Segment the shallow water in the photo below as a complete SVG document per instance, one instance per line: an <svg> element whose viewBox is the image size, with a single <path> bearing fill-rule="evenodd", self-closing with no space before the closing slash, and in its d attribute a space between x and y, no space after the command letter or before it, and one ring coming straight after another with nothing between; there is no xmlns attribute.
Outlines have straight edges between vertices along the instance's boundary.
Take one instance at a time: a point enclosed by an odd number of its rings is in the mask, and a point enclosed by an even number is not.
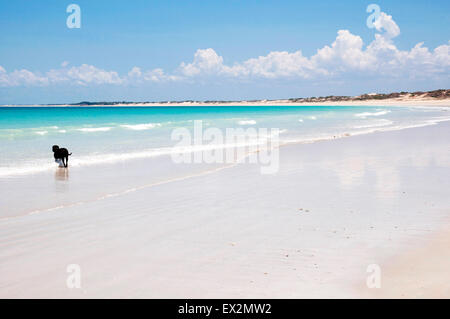
<svg viewBox="0 0 450 319"><path fill-rule="evenodd" d="M55 144L66 147L74 154L69 161L72 166L86 166L96 163L108 163L128 161L133 159L154 157L171 154L177 142L170 138L174 129L183 127L193 131L194 120L202 120L203 128L216 127L225 132L225 128L280 128L280 143L313 141L367 133L379 130L394 130L409 127L428 125L450 119L450 115L446 108L430 107L417 108L361 106L363 107L322 106L209 106L207 107L22 107L13 108L0 106L0 178L48 171L55 168L50 147ZM219 148L227 147L223 143L212 146Z"/></svg>

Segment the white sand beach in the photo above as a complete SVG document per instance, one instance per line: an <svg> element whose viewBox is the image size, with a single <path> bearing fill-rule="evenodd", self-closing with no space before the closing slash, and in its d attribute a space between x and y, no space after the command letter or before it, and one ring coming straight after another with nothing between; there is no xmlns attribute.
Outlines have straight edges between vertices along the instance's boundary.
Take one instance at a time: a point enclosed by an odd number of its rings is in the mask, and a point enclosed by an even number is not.
<svg viewBox="0 0 450 319"><path fill-rule="evenodd" d="M221 105L250 106L275 106L279 105L281 106L285 105L300 106L304 105L313 106L408 106L412 107L417 106L442 106L446 107L450 106L450 102L449 99L418 98L417 98L397 98L393 99L373 100L349 101L343 101L307 102L293 102L285 99L275 100L245 101L229 102L223 103L215 102L217 103L193 102L150 103L126 104L118 104L115 106L198 106Z"/></svg>
<svg viewBox="0 0 450 319"><path fill-rule="evenodd" d="M289 99L257 100L247 101L243 100L237 101L210 101L206 102L198 101L186 101L152 102L116 103L112 105L93 104L91 105L82 105L82 107L102 106L113 107L124 107L131 106L136 107L140 106L145 107L173 107L214 106L227 106L231 105L236 106L283 106L287 105L298 106L397 106L420 107L425 106L450 107L450 98L436 98L430 97L425 94L413 96L409 94L396 98L370 99L357 100L355 96L350 100L334 101L329 98L323 98L325 101L293 101ZM42 107L43 105L34 104L32 105L1 105L5 107ZM77 105L69 104L56 104L52 105L45 105L47 107L72 107Z"/></svg>
<svg viewBox="0 0 450 319"><path fill-rule="evenodd" d="M308 144L291 144L280 148L280 171L274 175L261 175L257 164L217 165L175 165L166 157L134 161L130 164L113 164L61 170L0 180L1 207L8 207L0 222L0 298L107 298L296 298L329 297L333 298L400 297L450 297L450 284L448 269L448 252L450 200L450 154L449 150L450 122L430 126L370 134ZM368 289L366 267L374 263L381 267L381 288ZM78 264L81 270L81 288L68 288L66 284L69 264Z"/></svg>
<svg viewBox="0 0 450 319"><path fill-rule="evenodd" d="M450 103L449 99L438 99L426 98L422 99L418 98L406 98L404 99L365 100L359 101L338 101L334 102L330 101L322 102L293 102L285 99L275 100L247 101L225 102L178 102L160 103L156 102L142 103L135 103L131 104L125 103L120 103L113 106L114 107L124 107L131 106L135 107L139 106L146 107L182 107L205 106L226 106L230 105L237 106L286 106L284 105L301 106L305 105L308 106L372 106L376 107L381 106L396 106L421 107L426 106L445 107L449 107ZM65 107L72 106L67 104L65 105L54 105ZM100 105L91 105L94 106L102 106ZM90 106L82 106L86 108Z"/></svg>

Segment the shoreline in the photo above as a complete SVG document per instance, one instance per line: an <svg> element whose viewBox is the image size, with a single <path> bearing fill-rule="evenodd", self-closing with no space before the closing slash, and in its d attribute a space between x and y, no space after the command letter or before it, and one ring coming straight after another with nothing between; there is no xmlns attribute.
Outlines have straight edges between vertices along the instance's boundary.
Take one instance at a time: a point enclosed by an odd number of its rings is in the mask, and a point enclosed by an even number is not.
<svg viewBox="0 0 450 319"><path fill-rule="evenodd" d="M287 142L283 142L277 147L280 148L291 145L301 145L343 139L350 137L368 135L376 133L401 131L407 129L411 129L438 125L441 123L449 122L450 118L447 119L431 120L425 123L402 127L389 127L385 128L381 127L375 127L368 131L353 133L346 132L341 134L331 135L327 137L322 137L305 141L303 140L292 140ZM167 150L166 153L158 155L154 154L150 154L147 156L142 156L142 152L138 154L140 155L126 160L121 159L113 160L110 159L104 162L97 159L95 162L91 160L87 161L85 158L83 166L78 163L70 165L77 167L82 166L82 168L107 164L126 163L136 160L148 160L154 158L159 158L167 156L171 151ZM45 169L43 167L26 170L22 172L23 168L17 170L20 171L13 174L9 173L5 175L0 171L0 182L2 178L8 178L14 176L23 176L46 173L53 170L53 163ZM218 147L217 150L223 150L224 147Z"/></svg>
<svg viewBox="0 0 450 319"><path fill-rule="evenodd" d="M49 297L78 298L112 297L191 298L259 298L364 297L366 291L355 291L354 287L366 283L366 265L378 263L386 270L386 279L391 267L403 272L408 263L398 263L395 258L408 255L411 248L424 245L439 232L441 221L448 218L449 200L444 196L449 182L443 176L448 172L447 135L450 129L448 121L432 126L376 133L317 143L287 145L280 148L281 171L276 176L260 175L258 165L242 164L214 172L147 186L149 178L160 179L149 167L148 161L137 161L132 165L115 165L82 170L72 169L69 177L46 174L27 181L27 186L8 184L8 189L19 187L23 192L35 193L36 186L44 193L47 189L38 185L47 184L50 190L56 188L59 197L65 194L81 203L70 206L0 221L2 270L0 295L6 297ZM83 270L82 290L70 290L65 287L66 265L79 263ZM104 191L106 195L92 201L73 198L78 189ZM177 165L155 160L150 167L159 172L156 162L167 166L164 170L174 173L172 167L179 169ZM104 189L113 179L122 192L117 196L108 196L118 192L114 189ZM440 261L445 245L432 253ZM409 288L413 294L421 291L421 285ZM417 260L423 260L422 251L412 250L418 254Z"/></svg>
<svg viewBox="0 0 450 319"><path fill-rule="evenodd" d="M360 101L340 101L318 102L293 102L283 99L266 101L264 100L252 102L243 101L229 102L177 102L159 103L155 102L147 103L120 103L112 105L97 104L89 105L54 104L42 105L44 104L26 105L0 105L0 107L9 107L13 108L18 107L74 107L78 108L101 107L174 107L225 106L253 106L257 107L270 106L372 106L376 107L389 106L423 107L435 106L438 107L450 107L450 99L438 99L426 98L428 99L412 98L404 99L399 99L368 100Z"/></svg>

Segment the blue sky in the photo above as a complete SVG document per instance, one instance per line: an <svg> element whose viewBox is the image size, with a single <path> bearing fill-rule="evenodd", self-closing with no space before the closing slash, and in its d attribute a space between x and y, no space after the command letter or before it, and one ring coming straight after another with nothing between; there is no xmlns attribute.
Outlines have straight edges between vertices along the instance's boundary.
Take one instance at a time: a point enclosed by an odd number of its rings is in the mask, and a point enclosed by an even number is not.
<svg viewBox="0 0 450 319"><path fill-rule="evenodd" d="M245 0L231 1L98 1L18 1L0 2L0 103L56 103L85 101L138 100L229 99L280 98L325 95L353 95L368 92L385 92L401 90L425 90L449 87L450 1L292 1ZM366 7L372 3L378 4L385 17L379 28L368 28ZM68 29L66 8L72 2L81 7L81 29ZM386 30L392 25L400 30L391 34ZM376 33L380 36L370 49L366 48L374 42ZM415 46L422 42L421 46L414 51Z"/></svg>

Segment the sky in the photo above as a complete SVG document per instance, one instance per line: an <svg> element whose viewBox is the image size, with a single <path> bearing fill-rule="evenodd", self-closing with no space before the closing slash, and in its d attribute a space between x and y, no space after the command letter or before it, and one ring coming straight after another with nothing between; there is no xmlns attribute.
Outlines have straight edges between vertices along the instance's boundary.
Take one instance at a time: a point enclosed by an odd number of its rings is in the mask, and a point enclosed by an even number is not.
<svg viewBox="0 0 450 319"><path fill-rule="evenodd" d="M430 90L450 87L450 0L423 1L369 1L207 0L203 1L143 0L126 1L102 0L44 0L36 1L0 1L0 104L71 103L86 101L245 100L340 95L358 95L362 93ZM77 4L80 10L80 20L72 15L75 11L66 12L69 4ZM375 4L379 10L366 11L370 4ZM80 28L68 28L79 20Z"/></svg>

